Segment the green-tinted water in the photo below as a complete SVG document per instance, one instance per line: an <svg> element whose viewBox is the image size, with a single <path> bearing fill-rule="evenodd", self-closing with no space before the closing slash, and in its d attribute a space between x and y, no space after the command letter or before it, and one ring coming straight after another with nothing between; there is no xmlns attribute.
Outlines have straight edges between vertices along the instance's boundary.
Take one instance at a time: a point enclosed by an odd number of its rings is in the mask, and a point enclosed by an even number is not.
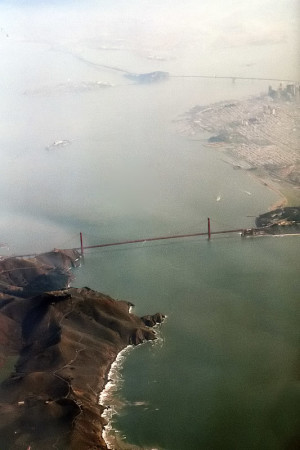
<svg viewBox="0 0 300 450"><path fill-rule="evenodd" d="M119 416L115 417L114 426L127 436L127 442L152 448L177 449L278 449L287 448L289 441L297 432L297 404L299 397L297 382L298 345L299 339L297 314L299 297L297 237L243 239L237 236L229 238L218 238L208 242L204 239L195 239L123 250L99 252L87 255L85 264L77 273L77 284L85 283L120 298L125 298L136 303L135 313L140 314L161 311L169 316L159 332L162 342L158 345L144 345L128 355L122 370L123 381L120 393L124 403Z"/></svg>

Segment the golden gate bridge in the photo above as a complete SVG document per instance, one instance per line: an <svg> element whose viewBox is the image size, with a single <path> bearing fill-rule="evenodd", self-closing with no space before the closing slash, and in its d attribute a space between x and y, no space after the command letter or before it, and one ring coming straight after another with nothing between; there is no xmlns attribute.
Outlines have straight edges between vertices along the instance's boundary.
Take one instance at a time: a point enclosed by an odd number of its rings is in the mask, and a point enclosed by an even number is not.
<svg viewBox="0 0 300 450"><path fill-rule="evenodd" d="M164 236L153 237L128 240L97 244L92 245L84 246L83 241L83 234L84 233L80 232L80 247L74 249L76 250L80 250L82 256L84 255L84 251L90 249L103 248L119 246L157 241L169 240L178 239L189 238L203 236L207 236L208 240L211 240L212 235L216 235L232 233L236 233L245 234L246 228L230 229L218 231L211 231L211 221L209 217L207 220L207 231L203 232L170 235Z"/></svg>
<svg viewBox="0 0 300 450"><path fill-rule="evenodd" d="M196 237L207 236L208 241L209 239L210 241L213 235L218 235L234 233L238 233L243 236L249 229L243 228L227 229L215 231L212 231L211 224L211 220L209 217L207 220L207 227L206 231L189 233L168 235L141 238L137 239L123 240L90 245L84 245L82 232L79 233L80 239L80 247L72 247L73 251L74 250L80 251L82 257L84 254L85 250L93 249L97 249L121 246L142 243L158 241L162 241L180 239ZM33 253L29 254L13 255L7 257L34 257L38 255L38 253ZM72 248L61 248L58 250L69 250Z"/></svg>

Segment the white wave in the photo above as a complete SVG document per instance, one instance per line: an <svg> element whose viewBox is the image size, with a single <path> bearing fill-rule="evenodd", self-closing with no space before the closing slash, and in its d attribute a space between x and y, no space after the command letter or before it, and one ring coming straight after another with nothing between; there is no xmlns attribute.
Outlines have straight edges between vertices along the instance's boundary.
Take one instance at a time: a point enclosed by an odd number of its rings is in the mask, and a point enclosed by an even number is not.
<svg viewBox="0 0 300 450"><path fill-rule="evenodd" d="M128 354L134 347L133 345L129 345L120 352L118 354L111 366L108 375L108 381L99 396L99 404L105 408L101 416L105 419L107 423L102 431L103 438L109 450L113 450L115 448L115 444L118 440L120 446L120 439L126 439L126 435L122 438L118 435L119 431L113 428L112 423L113 416L119 413L120 409L124 406L124 402L115 394L120 391L123 379L121 373L124 361ZM159 346L160 348L164 343L164 339L157 332L160 328L161 324L156 324L154 328L156 332L156 339L144 342L149 344L153 347ZM146 406L146 402L136 402L136 406ZM132 448L136 448L134 445ZM166 320L165 316L164 320Z"/></svg>
<svg viewBox="0 0 300 450"><path fill-rule="evenodd" d="M133 345L129 345L119 352L115 360L112 364L110 370L108 374L108 381L100 394L99 399L99 404L105 408L102 414L102 416L107 422L103 430L103 438L106 444L108 449L113 449L112 445L115 440L114 436L112 436L113 427L112 426L112 420L113 416L117 413L120 408L120 401L118 402L116 398L115 394L120 388L122 377L120 372L122 368L125 358L129 352L133 349Z"/></svg>

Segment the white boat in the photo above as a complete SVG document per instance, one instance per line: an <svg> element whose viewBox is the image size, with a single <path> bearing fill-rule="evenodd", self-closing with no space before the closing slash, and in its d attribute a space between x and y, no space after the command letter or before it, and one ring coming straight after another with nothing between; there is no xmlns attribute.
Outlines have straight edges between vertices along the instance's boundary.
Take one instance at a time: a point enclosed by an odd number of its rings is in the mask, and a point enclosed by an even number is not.
<svg viewBox="0 0 300 450"><path fill-rule="evenodd" d="M49 150L61 147L63 147L67 146L71 144L71 141L67 140L57 140L53 142L53 143L46 147L46 150Z"/></svg>

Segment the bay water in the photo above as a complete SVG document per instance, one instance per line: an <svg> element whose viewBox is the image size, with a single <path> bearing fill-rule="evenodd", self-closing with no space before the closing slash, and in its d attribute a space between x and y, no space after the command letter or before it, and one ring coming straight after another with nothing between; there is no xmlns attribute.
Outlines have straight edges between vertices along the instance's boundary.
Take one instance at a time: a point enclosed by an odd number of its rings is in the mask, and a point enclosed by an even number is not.
<svg viewBox="0 0 300 450"><path fill-rule="evenodd" d="M19 56L19 71L10 51L2 44L1 51L6 58L6 70L1 90L1 190L2 220L0 226L3 256L79 246L79 231L83 232L85 246L129 239L205 231L210 216L213 230L253 226L253 217L265 211L279 197L245 172L235 170L223 161L227 155L178 134L176 119L195 104L207 105L215 101L239 99L267 90L266 82L172 78L160 84L136 85L130 83L118 72L89 65L69 52L40 43L16 42L12 43ZM117 446L172 450L201 449L287 449L296 433L297 405L300 390L297 384L298 340L296 314L299 297L298 264L299 239L295 237L244 239L236 234L214 237L210 242L205 238L192 238L87 251L84 265L75 272L74 286L87 286L135 304L135 314L142 315L159 311L168 316L158 332L159 338L155 345L145 344L133 350L125 360L121 372L118 413L113 418L113 426L125 443ZM139 57L106 51L106 58L121 67L137 72L153 71L153 62ZM76 92L53 90L61 81L68 83L107 81L115 86L95 90ZM59 140L68 140L66 147L50 147ZM95 54L90 50L84 59L95 61ZM157 68L173 69L171 62Z"/></svg>

